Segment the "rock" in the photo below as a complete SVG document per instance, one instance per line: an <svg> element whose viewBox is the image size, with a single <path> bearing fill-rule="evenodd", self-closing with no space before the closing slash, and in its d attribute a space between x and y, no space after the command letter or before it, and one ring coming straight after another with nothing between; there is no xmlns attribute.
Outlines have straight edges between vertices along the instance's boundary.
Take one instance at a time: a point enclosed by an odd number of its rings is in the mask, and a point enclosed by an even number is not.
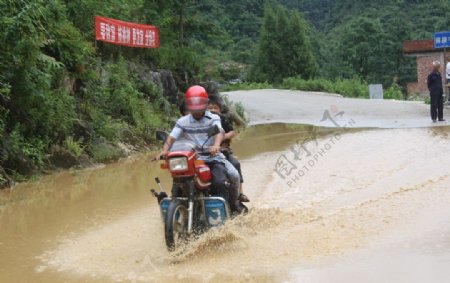
<svg viewBox="0 0 450 283"><path fill-rule="evenodd" d="M2 166L0 166L0 189L3 189L14 186L15 184L14 180L7 174Z"/></svg>
<svg viewBox="0 0 450 283"><path fill-rule="evenodd" d="M27 176L31 176L37 172L38 168L34 164L33 160L23 154L21 149L14 148L11 144L10 140L7 138L3 138L0 147L0 165L7 170L13 169L17 173L21 175Z"/></svg>
<svg viewBox="0 0 450 283"><path fill-rule="evenodd" d="M64 148L57 145L53 146L52 145L51 151L50 149L51 153L50 160L53 165L60 168L68 169L74 166L79 164L77 157L73 155L70 151Z"/></svg>
<svg viewBox="0 0 450 283"><path fill-rule="evenodd" d="M90 167L94 165L94 163L90 157L86 154L81 154L79 158L78 156L77 167L84 168Z"/></svg>
<svg viewBox="0 0 450 283"><path fill-rule="evenodd" d="M122 140L127 143L132 143L130 144L138 143L139 141L139 139L129 127L123 128L120 134L121 140Z"/></svg>
<svg viewBox="0 0 450 283"><path fill-rule="evenodd" d="M91 140L94 133L93 129L91 127L88 122L84 120L76 119L74 122L73 127L74 125L74 136L79 137L81 137L83 141L89 141Z"/></svg>
<svg viewBox="0 0 450 283"><path fill-rule="evenodd" d="M1 164L6 160L9 158L9 154L8 149L10 150L10 144L8 139L7 138L3 138L1 143L0 144L0 164Z"/></svg>
<svg viewBox="0 0 450 283"><path fill-rule="evenodd" d="M125 156L123 151L119 148L101 139L95 141L94 142L91 147L91 154L96 162L110 162L118 159Z"/></svg>
<svg viewBox="0 0 450 283"><path fill-rule="evenodd" d="M63 84L64 88L70 95L74 96L76 92L76 83L75 85L76 79L68 74L64 74L63 80Z"/></svg>
<svg viewBox="0 0 450 283"><path fill-rule="evenodd" d="M173 73L169 70L164 69L152 70L151 71L149 67L131 62L128 62L128 70L132 73L139 73L139 79L146 82L150 82L154 84L161 90L162 90L162 94L170 103L179 105L180 99L180 95L177 84L174 78Z"/></svg>
<svg viewBox="0 0 450 283"><path fill-rule="evenodd" d="M217 82L213 81L207 81L205 82L201 82L200 85L205 88L206 92L207 90L208 95L213 96L220 96L219 93L219 85Z"/></svg>
<svg viewBox="0 0 450 283"><path fill-rule="evenodd" d="M133 152L137 151L136 150L135 146L131 145L132 144L127 144L119 142L117 145L120 150L122 151L125 156L130 156Z"/></svg>
<svg viewBox="0 0 450 283"><path fill-rule="evenodd" d="M37 171L37 169L32 160L29 158L20 153L16 153L12 154L10 153L7 160L4 163L5 168L14 168L14 172L15 171L20 174L26 176L30 176L34 175Z"/></svg>
<svg viewBox="0 0 450 283"><path fill-rule="evenodd" d="M155 71L151 71L150 74L152 78L152 80L159 88L163 90L163 96L167 98L170 103L179 105L180 100L180 94L174 78L171 71L162 69L161 70Z"/></svg>

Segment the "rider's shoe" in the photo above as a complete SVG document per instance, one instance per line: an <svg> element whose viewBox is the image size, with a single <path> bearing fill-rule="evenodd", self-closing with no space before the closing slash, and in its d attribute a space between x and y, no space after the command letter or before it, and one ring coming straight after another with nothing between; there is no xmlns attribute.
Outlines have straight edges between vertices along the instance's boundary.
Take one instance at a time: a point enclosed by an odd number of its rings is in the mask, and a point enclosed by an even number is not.
<svg viewBox="0 0 450 283"><path fill-rule="evenodd" d="M231 206L232 214L235 215L244 215L248 213L248 208L246 206L239 202L237 205L233 205Z"/></svg>
<svg viewBox="0 0 450 283"><path fill-rule="evenodd" d="M239 201L242 202L250 202L249 198L244 194L242 192L239 196Z"/></svg>
<svg viewBox="0 0 450 283"><path fill-rule="evenodd" d="M240 204L243 209L242 212L243 215L249 214L247 213L249 212L248 207L241 203L242 204Z"/></svg>

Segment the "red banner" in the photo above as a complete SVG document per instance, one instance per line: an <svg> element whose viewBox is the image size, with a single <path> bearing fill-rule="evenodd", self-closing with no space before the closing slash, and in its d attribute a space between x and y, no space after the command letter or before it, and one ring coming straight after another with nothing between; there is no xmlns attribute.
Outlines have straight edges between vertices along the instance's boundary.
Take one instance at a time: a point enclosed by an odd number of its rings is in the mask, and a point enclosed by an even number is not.
<svg viewBox="0 0 450 283"><path fill-rule="evenodd" d="M99 16L95 16L95 26L96 40L103 41L118 45L123 45L132 47L153 48L159 48L159 31L157 27L149 25L136 24Z"/></svg>

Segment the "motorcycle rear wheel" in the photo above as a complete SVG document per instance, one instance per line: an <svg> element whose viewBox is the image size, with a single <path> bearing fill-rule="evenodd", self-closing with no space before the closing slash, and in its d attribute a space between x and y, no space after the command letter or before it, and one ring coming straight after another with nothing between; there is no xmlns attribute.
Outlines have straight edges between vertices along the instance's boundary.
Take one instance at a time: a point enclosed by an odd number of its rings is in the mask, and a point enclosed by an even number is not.
<svg viewBox="0 0 450 283"><path fill-rule="evenodd" d="M170 204L168 208L166 217L165 222L165 237L166 245L169 251L174 251L182 244L186 243L188 236L187 229L188 231L188 211L185 205L179 200L174 199Z"/></svg>

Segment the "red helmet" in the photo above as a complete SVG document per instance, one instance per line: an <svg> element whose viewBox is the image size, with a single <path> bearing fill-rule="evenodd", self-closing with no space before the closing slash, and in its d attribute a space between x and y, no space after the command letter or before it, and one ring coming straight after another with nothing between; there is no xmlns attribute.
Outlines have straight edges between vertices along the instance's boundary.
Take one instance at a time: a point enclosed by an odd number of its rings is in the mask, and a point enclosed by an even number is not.
<svg viewBox="0 0 450 283"><path fill-rule="evenodd" d="M208 101L209 101L207 92L206 91L203 87L196 85L187 89L185 95L186 109L189 111L198 112L205 111L208 105Z"/></svg>

